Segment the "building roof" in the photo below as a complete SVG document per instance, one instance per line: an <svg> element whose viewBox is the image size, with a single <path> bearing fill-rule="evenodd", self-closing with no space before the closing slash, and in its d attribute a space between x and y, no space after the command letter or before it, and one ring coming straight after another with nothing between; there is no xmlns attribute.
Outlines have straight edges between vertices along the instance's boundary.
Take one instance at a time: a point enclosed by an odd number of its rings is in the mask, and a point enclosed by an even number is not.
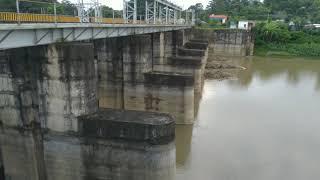
<svg viewBox="0 0 320 180"><path fill-rule="evenodd" d="M210 17L208 18L213 18L226 19L229 17L225 15L216 15L212 14L208 16Z"/></svg>

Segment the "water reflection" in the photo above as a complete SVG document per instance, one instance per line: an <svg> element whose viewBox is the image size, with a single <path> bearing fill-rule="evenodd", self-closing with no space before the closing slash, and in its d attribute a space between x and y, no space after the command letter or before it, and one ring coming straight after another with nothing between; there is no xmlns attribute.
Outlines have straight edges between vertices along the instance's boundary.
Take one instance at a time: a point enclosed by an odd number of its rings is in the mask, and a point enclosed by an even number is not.
<svg viewBox="0 0 320 180"><path fill-rule="evenodd" d="M198 119L193 129L188 131L193 135L188 134L188 145L177 142L177 153L187 154L183 161L177 159L177 180L191 180L195 179L208 180L216 179L221 180L286 180L319 179L320 175L320 157L317 155L320 149L319 117L320 97L319 89L320 79L320 60L307 60L299 58L294 59L262 58L255 57L239 63L248 70L239 72L237 80L217 81L207 81L204 88L204 94L199 108ZM177 137L182 137L185 132L177 130Z"/></svg>
<svg viewBox="0 0 320 180"><path fill-rule="evenodd" d="M310 77L315 78L316 82L315 86L317 87L320 82L320 67L319 69L320 60L313 59L295 58L285 59L281 58L261 57L250 57L246 59L238 61L239 60L234 60L248 69L244 71L240 71L238 75L239 79L238 81L232 81L231 83L235 84L244 88L247 88L252 82L253 78L257 77L263 81L267 81L271 80L280 76L285 76L287 84L292 85L297 85L299 82L304 80L303 76L304 77Z"/></svg>
<svg viewBox="0 0 320 180"><path fill-rule="evenodd" d="M190 153L191 144L193 128L193 125L177 125L176 128L176 147L178 147L176 150L176 160L177 166L183 166L187 164L188 162L189 157Z"/></svg>

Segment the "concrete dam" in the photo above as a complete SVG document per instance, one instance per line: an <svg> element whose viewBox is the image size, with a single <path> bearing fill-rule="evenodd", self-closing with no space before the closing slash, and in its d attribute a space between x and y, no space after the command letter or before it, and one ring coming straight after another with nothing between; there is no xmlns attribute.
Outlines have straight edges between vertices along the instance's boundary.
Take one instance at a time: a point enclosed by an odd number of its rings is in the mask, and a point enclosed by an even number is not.
<svg viewBox="0 0 320 180"><path fill-rule="evenodd" d="M174 30L121 36L70 42L52 43L44 45L5 49L0 52L0 179L51 180L90 180L124 179L141 180L170 180L175 179L176 152L175 147L175 124L193 124L196 118L205 78L204 75L208 57L224 46L232 47L233 51L245 56L252 54L252 34L246 31L227 31L215 32L193 29Z"/></svg>

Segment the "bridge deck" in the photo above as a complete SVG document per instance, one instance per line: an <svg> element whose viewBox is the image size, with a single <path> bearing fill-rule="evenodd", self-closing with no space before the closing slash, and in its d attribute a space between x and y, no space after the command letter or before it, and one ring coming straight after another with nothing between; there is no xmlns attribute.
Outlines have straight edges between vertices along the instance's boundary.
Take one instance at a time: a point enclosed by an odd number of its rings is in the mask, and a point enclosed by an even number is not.
<svg viewBox="0 0 320 180"><path fill-rule="evenodd" d="M138 24L108 24L86 23L60 23L56 24L50 23L30 23L26 24L0 24L0 50L23 47L42 45L54 43L59 42L68 42L104 38L125 36L169 31L185 29L188 29L192 27L191 25L168 25Z"/></svg>

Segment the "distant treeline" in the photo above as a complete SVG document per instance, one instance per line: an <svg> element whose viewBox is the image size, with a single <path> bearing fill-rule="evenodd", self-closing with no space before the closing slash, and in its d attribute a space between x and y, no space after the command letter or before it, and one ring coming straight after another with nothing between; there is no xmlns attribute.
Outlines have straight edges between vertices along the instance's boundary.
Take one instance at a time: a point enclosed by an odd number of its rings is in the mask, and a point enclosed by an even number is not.
<svg viewBox="0 0 320 180"><path fill-rule="evenodd" d="M74 16L77 15L77 9L75 5L73 4L68 0L61 0L63 1L59 2L56 0L33 0L27 1L21 0L19 4L20 12L23 13L28 13L49 14L53 14L54 10L53 9L53 3L56 3L57 13L57 14ZM16 0L0 0L0 12L16 12ZM123 14L122 13L121 11L114 10L111 8L107 6L102 6L102 11L103 17L112 17L114 11L115 17L119 17Z"/></svg>
<svg viewBox="0 0 320 180"><path fill-rule="evenodd" d="M286 22L293 22L298 25L301 25L309 23L320 23L320 0L266 0L262 1L258 0L210 0L208 6L204 7L200 2L194 5L189 7L189 9L195 9L198 20L207 21L210 14L219 14L228 15L230 18L230 20L268 20L283 20Z"/></svg>

